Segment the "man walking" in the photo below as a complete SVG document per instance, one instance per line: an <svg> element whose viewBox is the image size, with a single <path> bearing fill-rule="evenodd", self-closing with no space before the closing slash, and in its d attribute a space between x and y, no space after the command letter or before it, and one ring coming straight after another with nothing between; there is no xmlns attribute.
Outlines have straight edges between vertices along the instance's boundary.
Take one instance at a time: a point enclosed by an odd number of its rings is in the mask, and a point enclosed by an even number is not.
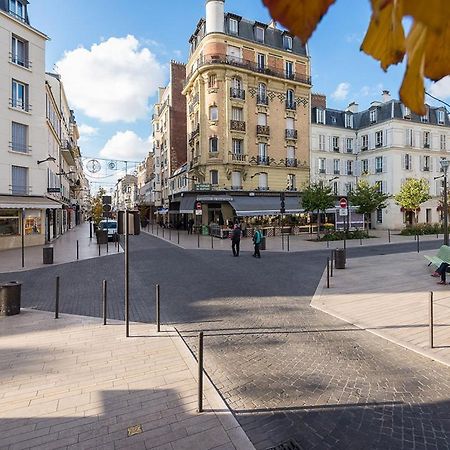
<svg viewBox="0 0 450 450"><path fill-rule="evenodd" d="M231 233L232 233L231 237L232 241L232 248L233 256L238 257L239 255L240 248L241 230L238 225L239 224L235 224L233 229Z"/></svg>
<svg viewBox="0 0 450 450"><path fill-rule="evenodd" d="M260 251L260 247L262 239L262 234L260 230L258 229L256 229L253 236L254 250L253 258L254 257L256 257L261 258Z"/></svg>

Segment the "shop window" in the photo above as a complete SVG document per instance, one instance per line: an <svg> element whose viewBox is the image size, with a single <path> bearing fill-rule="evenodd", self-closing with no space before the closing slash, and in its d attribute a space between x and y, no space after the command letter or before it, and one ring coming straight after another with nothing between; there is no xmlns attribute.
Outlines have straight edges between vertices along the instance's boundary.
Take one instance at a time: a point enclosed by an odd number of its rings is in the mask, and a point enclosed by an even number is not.
<svg viewBox="0 0 450 450"><path fill-rule="evenodd" d="M0 209L0 236L16 236L20 234L20 211L16 209Z"/></svg>

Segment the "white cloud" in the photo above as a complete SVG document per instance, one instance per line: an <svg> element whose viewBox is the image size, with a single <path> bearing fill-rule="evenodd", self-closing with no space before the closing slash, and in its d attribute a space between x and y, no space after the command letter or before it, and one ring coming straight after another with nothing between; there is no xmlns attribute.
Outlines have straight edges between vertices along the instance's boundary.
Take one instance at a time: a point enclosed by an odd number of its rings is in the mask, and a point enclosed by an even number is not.
<svg viewBox="0 0 450 450"><path fill-rule="evenodd" d="M135 161L139 161L143 160L151 149L151 138L145 139L140 138L137 134L128 130L124 132L118 132L108 140L103 148L100 152L100 156L105 158L112 159Z"/></svg>
<svg viewBox="0 0 450 450"><path fill-rule="evenodd" d="M331 94L331 97L336 100L344 100L347 98L350 88L350 84L347 82L340 82L335 91Z"/></svg>
<svg viewBox="0 0 450 450"><path fill-rule="evenodd" d="M435 83L432 83L429 88L430 93L434 96L445 99L450 97L450 76L447 76Z"/></svg>
<svg viewBox="0 0 450 450"><path fill-rule="evenodd" d="M132 34L124 38L112 37L105 41L98 44L93 44L90 49L81 47L71 51L65 52L64 56L56 65L62 77L67 95L71 106L82 111L88 116L104 122L113 122L118 121L131 122L144 117L149 111L148 99L156 93L158 87L164 84L165 74L165 68L157 60L149 49L140 47L138 40Z"/></svg>
<svg viewBox="0 0 450 450"><path fill-rule="evenodd" d="M80 134L80 136L84 138L96 135L98 132L98 128L96 128L86 124L81 124L78 126L78 130Z"/></svg>

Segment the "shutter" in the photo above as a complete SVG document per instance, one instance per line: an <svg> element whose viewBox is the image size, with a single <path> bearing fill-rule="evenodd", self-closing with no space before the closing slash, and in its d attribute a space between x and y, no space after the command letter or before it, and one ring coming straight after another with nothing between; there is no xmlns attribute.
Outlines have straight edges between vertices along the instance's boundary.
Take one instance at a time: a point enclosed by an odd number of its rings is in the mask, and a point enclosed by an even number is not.
<svg viewBox="0 0 450 450"><path fill-rule="evenodd" d="M333 160L331 159L326 159L326 173L328 174L332 174L333 172Z"/></svg>
<svg viewBox="0 0 450 450"><path fill-rule="evenodd" d="M361 176L361 162L360 160L356 160L354 166L354 175L357 177Z"/></svg>
<svg viewBox="0 0 450 450"><path fill-rule="evenodd" d="M434 168L433 161L434 158L433 157L429 157L429 166L430 172L433 172L433 166Z"/></svg>
<svg viewBox="0 0 450 450"><path fill-rule="evenodd" d="M383 146L387 147L388 146L387 137L388 134L386 129L384 129L382 135L383 133Z"/></svg>
<svg viewBox="0 0 450 450"><path fill-rule="evenodd" d="M368 161L368 165L369 165L368 169L369 174L374 174L375 172L375 160L374 158L370 158Z"/></svg>
<svg viewBox="0 0 450 450"><path fill-rule="evenodd" d="M332 151L332 138L330 135L328 138L328 143L329 143L328 147L328 151Z"/></svg>
<svg viewBox="0 0 450 450"><path fill-rule="evenodd" d="M435 194L436 196L440 196L441 195L440 188L441 190L440 182L441 184L441 180L436 180L435 183Z"/></svg>
<svg viewBox="0 0 450 450"><path fill-rule="evenodd" d="M288 146L287 149L287 158L290 159L294 159L295 157L295 148L292 146Z"/></svg>
<svg viewBox="0 0 450 450"><path fill-rule="evenodd" d="M405 163L406 154L401 154L401 166L404 171L406 166Z"/></svg>

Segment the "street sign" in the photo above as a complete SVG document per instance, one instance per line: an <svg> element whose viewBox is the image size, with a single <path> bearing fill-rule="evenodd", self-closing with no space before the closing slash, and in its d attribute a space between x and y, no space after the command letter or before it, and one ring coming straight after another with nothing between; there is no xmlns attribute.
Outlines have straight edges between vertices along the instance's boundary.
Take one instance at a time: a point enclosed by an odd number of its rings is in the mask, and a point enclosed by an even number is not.
<svg viewBox="0 0 450 450"><path fill-rule="evenodd" d="M47 192L50 193L59 193L61 192L61 188L57 187L49 187L51 188L47 188Z"/></svg>
<svg viewBox="0 0 450 450"><path fill-rule="evenodd" d="M340 208L347 208L348 205L347 200L346 198L341 198L339 202Z"/></svg>
<svg viewBox="0 0 450 450"><path fill-rule="evenodd" d="M110 204L104 204L103 207L103 212L110 212L112 208Z"/></svg>
<svg viewBox="0 0 450 450"><path fill-rule="evenodd" d="M212 187L211 184L204 183L202 184L195 184L194 187L196 191L211 191Z"/></svg>
<svg viewBox="0 0 450 450"><path fill-rule="evenodd" d="M339 212L339 216L348 216L348 210L345 208L341 208L343 207L339 208L338 207Z"/></svg>
<svg viewBox="0 0 450 450"><path fill-rule="evenodd" d="M104 196L103 195L102 200L103 205L111 204L112 202L112 197L110 196Z"/></svg>

